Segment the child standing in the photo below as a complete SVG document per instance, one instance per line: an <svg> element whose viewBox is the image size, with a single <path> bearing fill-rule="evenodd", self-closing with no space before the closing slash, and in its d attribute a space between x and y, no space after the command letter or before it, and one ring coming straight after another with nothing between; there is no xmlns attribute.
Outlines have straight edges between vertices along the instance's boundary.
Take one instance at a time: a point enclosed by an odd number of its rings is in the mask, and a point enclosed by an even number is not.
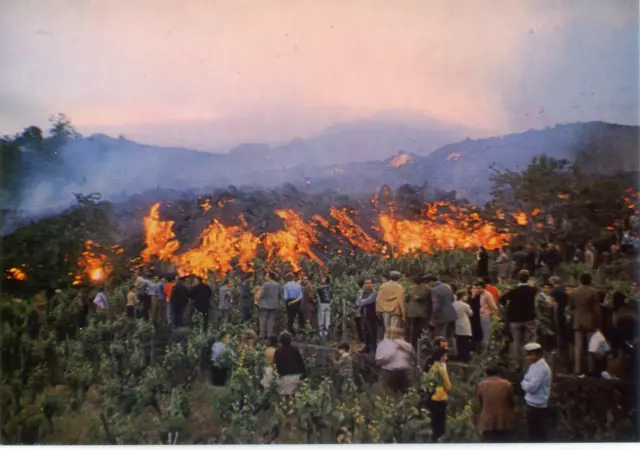
<svg viewBox="0 0 640 450"><path fill-rule="evenodd" d="M349 380L353 380L353 364L351 355L349 353L350 347L348 343L341 343L338 347L339 358L335 361L335 365L337 372L337 379L336 385L338 393L342 394L345 383Z"/></svg>
<svg viewBox="0 0 640 450"><path fill-rule="evenodd" d="M468 303L469 295L467 291L463 290L459 290L456 294L456 299L453 304L454 309L456 313L455 327L457 347L458 349L458 359L463 362L468 362L471 348L472 336L472 329L470 319L473 315L473 311Z"/></svg>
<svg viewBox="0 0 640 450"><path fill-rule="evenodd" d="M132 284L127 295L126 307L126 311L127 317L131 318L135 318L135 311L137 306L139 302L138 297L136 294L136 286Z"/></svg>

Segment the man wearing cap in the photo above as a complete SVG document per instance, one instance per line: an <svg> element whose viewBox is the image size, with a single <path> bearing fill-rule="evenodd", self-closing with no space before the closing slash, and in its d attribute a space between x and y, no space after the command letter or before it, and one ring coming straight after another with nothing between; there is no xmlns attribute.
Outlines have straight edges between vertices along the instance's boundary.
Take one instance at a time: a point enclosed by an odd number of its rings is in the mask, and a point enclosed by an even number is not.
<svg viewBox="0 0 640 450"><path fill-rule="evenodd" d="M432 322L435 327L435 335L446 337L449 342L449 346L453 348L455 344L453 340L455 335L455 322L457 315L453 306L453 292L449 286L439 281L437 275L426 275L425 279L431 290L431 295L433 304L432 317Z"/></svg>
<svg viewBox="0 0 640 450"><path fill-rule="evenodd" d="M403 320L406 318L404 288L399 282L401 274L395 270L390 273L390 280L382 284L379 289L376 299L376 312L382 314L385 333L391 328L400 328Z"/></svg>
<svg viewBox="0 0 640 450"><path fill-rule="evenodd" d="M550 368L543 357L542 347L538 343L532 342L524 346L526 358L530 365L521 383L521 387L525 394L524 398L527 408L527 420L530 439L534 442L545 442L547 439L545 426L552 376Z"/></svg>

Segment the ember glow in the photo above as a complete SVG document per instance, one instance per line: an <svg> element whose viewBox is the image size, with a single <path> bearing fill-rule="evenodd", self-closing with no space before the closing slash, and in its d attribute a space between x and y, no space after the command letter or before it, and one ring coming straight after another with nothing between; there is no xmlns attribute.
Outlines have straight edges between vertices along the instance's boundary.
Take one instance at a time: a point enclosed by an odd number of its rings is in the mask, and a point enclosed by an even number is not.
<svg viewBox="0 0 640 450"><path fill-rule="evenodd" d="M78 262L79 271L75 277L73 284L74 285L82 284L83 280L88 280L93 283L96 284L103 282L108 276L112 270L110 263L106 255L96 252L99 250L100 246L92 241L88 240L85 243L85 250L81 255Z"/></svg>
<svg viewBox="0 0 640 450"><path fill-rule="evenodd" d="M8 272L7 279L12 279L21 281L25 281L27 278L27 276L23 270L19 268L11 268L6 272Z"/></svg>
<svg viewBox="0 0 640 450"><path fill-rule="evenodd" d="M392 167L401 167L408 164L412 163L414 161L412 157L408 154L401 154L392 159L390 163L391 168Z"/></svg>
<svg viewBox="0 0 640 450"><path fill-rule="evenodd" d="M149 263L154 256L161 260L170 260L173 254L178 250L180 245L178 241L174 239L175 235L172 229L174 224L174 221L164 221L160 219L160 203L158 202L152 206L148 216L143 219L144 226L146 247L141 254L143 261Z"/></svg>

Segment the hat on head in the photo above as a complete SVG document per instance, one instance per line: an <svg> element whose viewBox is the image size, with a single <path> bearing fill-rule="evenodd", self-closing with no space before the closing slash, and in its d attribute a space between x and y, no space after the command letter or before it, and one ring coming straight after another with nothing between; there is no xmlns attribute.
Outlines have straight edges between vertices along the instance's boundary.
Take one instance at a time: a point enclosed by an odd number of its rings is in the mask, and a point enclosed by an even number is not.
<svg viewBox="0 0 640 450"><path fill-rule="evenodd" d="M553 276L549 278L549 283L552 284L556 284L560 283L560 278L556 276Z"/></svg>
<svg viewBox="0 0 640 450"><path fill-rule="evenodd" d="M533 342L526 344L524 347L525 352L533 352L538 351L542 349L541 345L538 343Z"/></svg>
<svg viewBox="0 0 640 450"><path fill-rule="evenodd" d="M397 271L391 271L390 274L391 277L401 277L401 273Z"/></svg>
<svg viewBox="0 0 640 450"><path fill-rule="evenodd" d="M429 274L424 277L423 276L423 281L428 282L433 281L437 281L438 279L437 275L433 274Z"/></svg>

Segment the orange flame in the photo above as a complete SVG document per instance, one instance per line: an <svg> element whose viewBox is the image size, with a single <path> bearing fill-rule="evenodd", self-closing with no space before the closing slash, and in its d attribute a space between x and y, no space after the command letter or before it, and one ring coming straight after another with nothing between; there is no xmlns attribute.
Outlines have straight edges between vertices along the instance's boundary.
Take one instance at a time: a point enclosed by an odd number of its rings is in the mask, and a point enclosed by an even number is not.
<svg viewBox="0 0 640 450"><path fill-rule="evenodd" d="M200 205L203 210L203 214L209 211L212 207L210 201L210 199L207 199Z"/></svg>
<svg viewBox="0 0 640 450"><path fill-rule="evenodd" d="M284 220L285 229L266 234L263 241L264 246L268 252L268 259L272 260L277 257L291 265L295 271L300 270L299 261L303 258L307 258L322 264L321 260L315 255L311 249L311 245L316 244L317 240L315 231L312 225L306 224L294 211L287 209L282 209L275 212L280 218Z"/></svg>
<svg viewBox="0 0 640 450"><path fill-rule="evenodd" d="M526 213L519 211L521 212L514 213L513 216L516 221L518 225L522 225L523 226L527 224L528 222L528 218L526 214Z"/></svg>
<svg viewBox="0 0 640 450"><path fill-rule="evenodd" d="M393 158L389 165L392 167L401 167L408 164L412 163L414 161L412 157L408 154L403 153Z"/></svg>
<svg viewBox="0 0 640 450"><path fill-rule="evenodd" d="M150 262L153 256L157 256L161 260L170 260L172 256L178 249L180 245L178 241L174 239L175 235L172 230L174 222L161 220L159 212L160 204L159 202L152 206L148 216L143 219L145 234L146 247L141 254L141 256L144 262Z"/></svg>
<svg viewBox="0 0 640 450"><path fill-rule="evenodd" d="M487 221L482 220L477 212L455 207L444 202L437 202L427 206L424 217L415 220L397 219L390 214L380 213L379 220L385 242L400 254L408 254L418 252L432 253L438 251L459 248L476 248L482 246L489 250L504 246L510 239L509 235L497 232L492 224ZM437 212L444 206L448 206L454 215Z"/></svg>
<svg viewBox="0 0 640 450"><path fill-rule="evenodd" d="M235 256L239 255L238 263L243 271L251 271L251 263L255 257L259 239L250 232L244 230L238 226L225 227L216 218L201 234L202 243L199 247L190 250L180 255L176 255L173 259L179 272L193 274L206 279L211 272L221 276L232 270L232 263Z"/></svg>
<svg viewBox="0 0 640 450"><path fill-rule="evenodd" d="M104 281L109 275L113 271L106 255L97 253L93 250L99 248L99 245L88 239L85 243L85 250L81 255L78 262L79 272L75 277L73 285L77 285L82 283L83 279L87 279L93 283L99 283Z"/></svg>
<svg viewBox="0 0 640 450"><path fill-rule="evenodd" d="M27 276L23 270L19 268L11 268L6 272L8 272L7 279L13 279L21 281L25 281L27 278Z"/></svg>
<svg viewBox="0 0 640 450"><path fill-rule="evenodd" d="M330 210L330 214L338 223L337 228L342 235L354 246L370 254L378 252L380 249L380 245L372 238L348 216L346 210L339 210L331 206Z"/></svg>

